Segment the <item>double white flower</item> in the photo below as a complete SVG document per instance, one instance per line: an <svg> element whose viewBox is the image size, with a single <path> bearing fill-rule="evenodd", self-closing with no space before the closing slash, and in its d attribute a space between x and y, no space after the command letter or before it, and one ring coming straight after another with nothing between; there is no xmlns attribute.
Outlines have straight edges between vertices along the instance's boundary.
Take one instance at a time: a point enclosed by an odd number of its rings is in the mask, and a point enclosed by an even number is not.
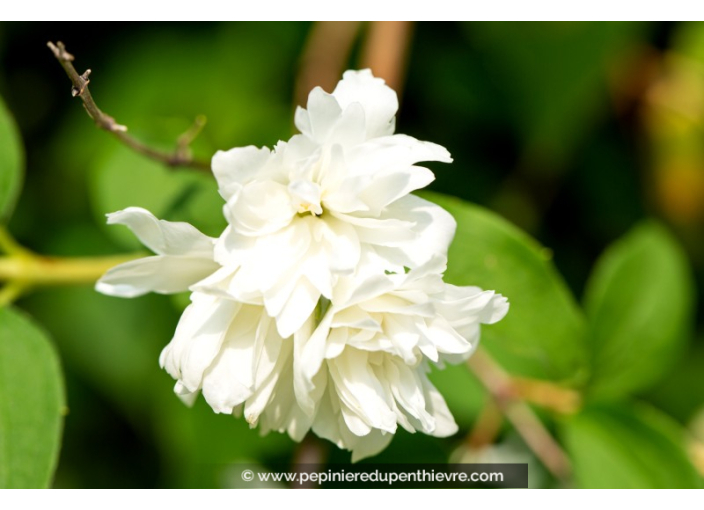
<svg viewBox="0 0 704 510"><path fill-rule="evenodd" d="M307 108L296 111L296 125L301 132L272 150L245 147L215 154L212 167L225 202L224 213L230 225L216 241L187 224L159 221L143 209L131 208L109 215L109 222L125 224L158 255L112 268L97 285L99 291L128 298L150 291L165 293L192 289L191 305L184 312L171 343L162 352L160 363L177 381L176 392L188 401L201 392L216 412L243 414L249 423L267 430L286 431L298 441L310 430L353 452L353 460L375 454L386 446L398 427L444 437L457 429L442 397L425 376L431 364L459 361L469 356L479 340L479 323L495 323L507 313L508 303L499 295L472 287L455 287L442 282L446 253L455 231L455 220L442 208L409 194L433 181L433 173L415 164L422 161L452 161L448 152L440 146L393 133L397 101L396 94L368 71L347 72L331 95L317 88L310 93Z"/></svg>

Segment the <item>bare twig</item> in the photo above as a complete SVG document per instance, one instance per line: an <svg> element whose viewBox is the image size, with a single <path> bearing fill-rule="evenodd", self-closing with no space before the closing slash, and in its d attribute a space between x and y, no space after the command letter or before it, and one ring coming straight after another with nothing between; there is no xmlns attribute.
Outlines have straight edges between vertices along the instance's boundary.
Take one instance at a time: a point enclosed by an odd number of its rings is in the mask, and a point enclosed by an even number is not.
<svg viewBox="0 0 704 510"><path fill-rule="evenodd" d="M561 447L538 418L530 407L516 394L511 377L484 352L480 349L470 359L468 363L473 372L493 397L500 410L521 436L527 445L553 475L560 480L568 480L571 474L571 464L567 456Z"/></svg>
<svg viewBox="0 0 704 510"><path fill-rule="evenodd" d="M128 147L141 154L165 164L170 167L186 167L203 171L211 171L209 162L193 159L188 147L202 127L204 121L202 117L196 118L196 124L186 133L180 137L176 150L172 153L156 150L144 144L127 133L127 127L119 124L110 116L100 110L93 99L89 89L91 70L86 70L83 74L79 74L73 65L74 56L67 52L62 42L53 43L48 41L47 46L51 49L54 55L65 71L72 83L71 95L80 97L88 114L94 121L98 127L110 133Z"/></svg>

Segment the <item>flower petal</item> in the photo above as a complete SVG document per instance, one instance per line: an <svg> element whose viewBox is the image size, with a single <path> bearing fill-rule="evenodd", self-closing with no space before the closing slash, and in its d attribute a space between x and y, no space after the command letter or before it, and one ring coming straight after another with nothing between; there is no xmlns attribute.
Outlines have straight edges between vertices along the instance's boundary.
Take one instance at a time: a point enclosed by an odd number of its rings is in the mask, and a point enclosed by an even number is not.
<svg viewBox="0 0 704 510"><path fill-rule="evenodd" d="M337 100L330 94L326 93L322 88L316 87L310 93L308 98L307 109L297 108L295 119L296 126L300 131L311 139L319 143L325 143L329 136L332 128L342 112Z"/></svg>
<svg viewBox="0 0 704 510"><path fill-rule="evenodd" d="M354 103L362 104L366 119L366 139L392 134L394 130L394 117L398 108L398 99L396 93L386 85L383 79L374 77L369 69L358 71L346 71L343 75L343 79L338 84L332 94L337 101L341 109L344 110Z"/></svg>
<svg viewBox="0 0 704 510"><path fill-rule="evenodd" d="M121 264L110 269L98 280L95 287L97 291L107 295L130 298L140 296L150 292L167 294L185 291L192 285L202 280L216 271L220 266L211 259L203 258L175 256L158 255L135 260Z"/></svg>
<svg viewBox="0 0 704 510"><path fill-rule="evenodd" d="M163 220L159 220L147 210L137 207L130 207L123 210L108 214L108 224L122 224L127 226L139 239L143 244L159 255L185 255L213 259L213 251L214 239L204 235L190 224L183 222L171 222Z"/></svg>
<svg viewBox="0 0 704 510"><path fill-rule="evenodd" d="M211 163L213 173L218 183L221 196L228 202L237 187L245 184L256 178L262 179L262 170L271 157L271 151L267 148L258 148L254 146L248 146L239 148L234 148L227 151L217 151L213 157Z"/></svg>

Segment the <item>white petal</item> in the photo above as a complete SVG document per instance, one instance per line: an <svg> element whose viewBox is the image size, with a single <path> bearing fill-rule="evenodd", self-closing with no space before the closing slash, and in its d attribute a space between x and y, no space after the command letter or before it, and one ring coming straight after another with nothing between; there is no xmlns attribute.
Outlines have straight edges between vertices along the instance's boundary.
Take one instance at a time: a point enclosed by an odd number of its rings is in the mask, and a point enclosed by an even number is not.
<svg viewBox="0 0 704 510"><path fill-rule="evenodd" d="M414 230L415 226L413 222L393 217L388 213L385 218L378 218L362 217L352 214L343 214L332 211L332 214L338 219L344 222L354 225L360 242L382 246L407 246L417 240L418 235Z"/></svg>
<svg viewBox="0 0 704 510"><path fill-rule="evenodd" d="M425 384L425 398L428 405L428 410L435 420L435 429L431 434L436 437L447 437L453 435L458 432L458 427L445 401L442 396L434 386L426 379Z"/></svg>
<svg viewBox="0 0 704 510"><path fill-rule="evenodd" d="M393 434L388 433L378 430L372 430L369 434L358 439L352 448L352 456L351 461L354 463L366 458L376 455L386 448L393 438Z"/></svg>
<svg viewBox="0 0 704 510"><path fill-rule="evenodd" d="M325 347L325 358L330 359L337 357L342 353L348 341L349 329L344 327L342 328L337 328L330 330Z"/></svg>
<svg viewBox="0 0 704 510"><path fill-rule="evenodd" d="M271 181L256 181L244 185L238 193L234 194L228 202L225 208L226 217L234 229L240 234L244 235L261 236L278 231L288 225L296 213L289 191L285 185Z"/></svg>
<svg viewBox="0 0 704 510"><path fill-rule="evenodd" d="M156 255L128 262L112 268L105 273L96 284L96 290L107 295L130 298L153 292L164 294L186 291L189 287L217 271L220 266L211 259L175 256Z"/></svg>
<svg viewBox="0 0 704 510"><path fill-rule="evenodd" d="M287 338L299 330L304 323L312 314L317 304L320 297L320 293L307 279L303 278L297 282L292 293L277 318L277 325L279 333L283 338Z"/></svg>
<svg viewBox="0 0 704 510"><path fill-rule="evenodd" d="M251 396L254 390L254 374L258 361L257 334L257 327L261 319L263 308L258 306L246 305L241 307L228 329L217 356L205 373L202 385L203 394L206 400L216 413L232 414L234 407L242 403Z"/></svg>
<svg viewBox="0 0 704 510"><path fill-rule="evenodd" d="M471 339L463 336L457 331L448 325L442 317L431 321L427 329L422 329L425 336L431 340L438 352L449 354L466 354L473 350L474 346L470 343Z"/></svg>
<svg viewBox="0 0 704 510"><path fill-rule="evenodd" d="M298 110L295 119L297 128L303 133L319 143L324 143L328 138L332 128L342 112L342 110L333 96L327 93L320 87L316 87L309 94L307 106L307 110ZM303 112L307 113L307 120Z"/></svg>
<svg viewBox="0 0 704 510"><path fill-rule="evenodd" d="M509 305L505 297L492 291L483 291L476 287L462 287L446 284L444 291L438 298L437 309L454 327L460 327L466 324L477 323L492 324L502 319L508 311Z"/></svg>
<svg viewBox="0 0 704 510"><path fill-rule="evenodd" d="M335 273L342 274L347 274L352 273L358 264L361 252L360 241L356 229L348 223L341 221L331 216L326 218L324 223L323 238L326 242L326 251L329 258L330 270Z"/></svg>
<svg viewBox="0 0 704 510"><path fill-rule="evenodd" d="M395 348L394 354L403 358L404 362L410 365L417 365L419 353L416 348L420 339L420 334L413 326L413 320L407 317L389 314L385 316L383 325L385 335L391 342Z"/></svg>
<svg viewBox="0 0 704 510"><path fill-rule="evenodd" d="M356 147L348 153L349 166L356 172L373 175L381 173L406 171L410 167L420 162L433 161L452 163L452 158L449 152L442 146L429 142L421 141L406 135L397 134L397 135L374 138Z"/></svg>
<svg viewBox="0 0 704 510"><path fill-rule="evenodd" d="M276 311L272 313L271 302L267 306L272 316L278 315L289 296L298 277L300 265L311 258L312 253L319 248L311 245L312 241L310 230L306 222L298 218L286 227L272 234L259 238L247 249L247 253L240 261L241 269L235 276L232 282L231 289L234 297L241 298L243 293L254 292L264 293L264 297L269 301L273 300L272 295L278 289L284 289L287 293L278 297L280 301Z"/></svg>
<svg viewBox="0 0 704 510"><path fill-rule="evenodd" d="M321 438L329 440L341 448L346 447L340 427L339 410L337 411L333 405L333 400L338 398L332 389L328 387L322 396L320 404L312 426L313 432ZM339 400L337 400L337 408L339 409Z"/></svg>
<svg viewBox="0 0 704 510"><path fill-rule="evenodd" d="M314 378L320 371L325 355L326 340L328 336L330 322L333 314L329 311L314 331L309 331L313 326L313 320L307 321L306 328L301 328L294 336L295 347L294 370L294 388L297 399L302 409L309 415L314 414L316 404Z"/></svg>
<svg viewBox="0 0 704 510"><path fill-rule="evenodd" d="M384 83L382 79L373 77L369 69L360 71L348 71L344 73L343 80L339 82L333 93L333 95L343 110L353 103L360 103L364 109L366 120L366 130L367 138L371 138L391 134L394 128L393 120L398 108L398 99L396 93Z"/></svg>
<svg viewBox="0 0 704 510"><path fill-rule="evenodd" d="M186 255L212 259L214 240L204 235L190 224L182 222L170 222L163 220L159 220L148 211L137 207L131 207L107 215L108 224L122 224L127 226L139 239L145 245L158 255Z"/></svg>
<svg viewBox="0 0 704 510"><path fill-rule="evenodd" d="M423 392L422 382L416 370L412 369L394 357L387 357L387 361L384 365L384 369L394 396L395 400L401 405L404 410L419 422L423 431L430 434L435 428L435 421L431 415L426 411L426 403Z"/></svg>
<svg viewBox="0 0 704 510"><path fill-rule="evenodd" d="M332 360L327 361L339 398L352 412L370 426L393 433L396 429L396 419L395 414L386 403L383 388L379 383L368 362L368 353L349 348L345 350L343 354Z"/></svg>
<svg viewBox="0 0 704 510"><path fill-rule="evenodd" d="M195 293L192 296L192 303L182 317L178 325L173 339L162 357L162 361L173 376L179 378L189 391L195 391L201 387L202 380L204 373L218 354L225 335L240 306L237 302Z"/></svg>
<svg viewBox="0 0 704 510"><path fill-rule="evenodd" d="M415 223L412 230L415 235L407 242L399 246L408 262L405 264L413 267L421 265L436 255L446 256L450 244L454 236L456 225L454 218L446 211L439 206L413 195L408 195L387 206L381 217L402 218L407 221Z"/></svg>
<svg viewBox="0 0 704 510"><path fill-rule="evenodd" d="M295 179L288 186L288 191L291 197L293 208L299 213L304 213L309 212L318 216L322 214L323 210L320 204L321 198L321 191L319 185L306 179Z"/></svg>
<svg viewBox="0 0 704 510"><path fill-rule="evenodd" d="M353 292L345 299L334 302L340 309L352 306L376 297L394 289L394 284L391 279L384 275L378 275L359 281L355 281L355 278L349 277L345 279L354 282Z"/></svg>
<svg viewBox="0 0 704 510"><path fill-rule="evenodd" d="M359 329L366 329L379 332L382 331L381 326L378 321L373 318L372 315L361 308L356 306L352 306L341 310L335 314L331 326L335 328L342 327L347 327Z"/></svg>
<svg viewBox="0 0 704 510"><path fill-rule="evenodd" d="M293 342L291 339L283 340L276 332L275 327L271 327L266 341L264 354L266 357L267 372L257 373L257 382L255 390L251 397L247 400L244 412L246 420L251 424L256 424L259 418L269 404L272 397L286 366L290 365L293 349Z"/></svg>
<svg viewBox="0 0 704 510"><path fill-rule="evenodd" d="M212 159L212 170L215 177L218 182L220 194L226 201L230 199L237 186L243 185L256 178L261 178L261 172L271 155L271 151L267 148L259 148L252 146L236 148L225 151L217 151Z"/></svg>
<svg viewBox="0 0 704 510"><path fill-rule="evenodd" d="M359 198L367 205L369 211L373 214L379 214L386 206L411 192L424 187L430 183L436 178L430 170L420 167L411 166L406 172L401 172L391 173L377 177L373 181L363 192L359 194Z"/></svg>
<svg viewBox="0 0 704 510"><path fill-rule="evenodd" d="M300 441L309 429L313 421L314 417L306 414L298 404L294 394L293 373L293 363L287 363L283 367L275 390L268 405L260 417L260 421L263 434L269 430L286 431L295 441ZM325 372L321 372L315 383L320 389L320 394L314 399L319 400L326 386ZM294 343L289 340L284 342ZM250 424L255 425L251 420Z"/></svg>
<svg viewBox="0 0 704 510"><path fill-rule="evenodd" d="M364 142L366 135L366 130L365 126L366 118L365 112L361 104L357 103L352 103L344 109L331 130L326 143L335 144L339 144L344 147L353 147Z"/></svg>
<svg viewBox="0 0 704 510"><path fill-rule="evenodd" d="M195 401L200 393L200 391L191 392L180 382L182 381L177 381L174 386L174 392L185 405L192 407Z"/></svg>

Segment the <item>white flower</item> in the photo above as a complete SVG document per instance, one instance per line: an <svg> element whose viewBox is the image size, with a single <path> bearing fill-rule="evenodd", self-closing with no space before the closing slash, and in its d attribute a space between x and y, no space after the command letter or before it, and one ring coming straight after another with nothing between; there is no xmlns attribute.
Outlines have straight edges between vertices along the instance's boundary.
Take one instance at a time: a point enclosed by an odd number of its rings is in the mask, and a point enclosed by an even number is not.
<svg viewBox="0 0 704 510"><path fill-rule="evenodd" d="M215 258L224 267L197 288L204 292L217 283L224 282L230 295L239 301L248 302L262 298L270 316L275 317L281 336L287 337L300 328L317 304L321 295L330 299L338 276L352 274L361 264L370 263L379 271L401 271L404 266L416 267L437 254L444 255L454 234L455 221L444 209L408 193L425 186L434 179L432 172L415 164L421 161L452 162L449 153L443 147L402 135L394 135L394 118L398 105L395 93L367 70L347 73L331 95L316 87L310 94L307 109L298 108L295 119L301 134L277 145L273 151L250 146L217 153L211 162L222 196L227 202L224 213L230 224L216 244Z"/></svg>
<svg viewBox="0 0 704 510"><path fill-rule="evenodd" d="M218 413L243 414L251 426L260 425L264 433L270 430L285 432L299 442L309 429L353 453L353 461L378 453L388 444L399 425L411 432L420 431L440 438L456 433L457 427L441 395L426 377L431 364L463 361L475 349L479 340L479 325L497 322L507 313L508 305L503 296L473 287L457 287L443 283L444 258L437 257L407 274L373 275L340 278L335 290L333 300L317 327L313 316L290 338L283 339L262 305L240 303L231 299L195 292L179 323L173 340L162 352L160 363L177 381L176 392L188 402L201 391L208 404Z"/></svg>
<svg viewBox="0 0 704 510"><path fill-rule="evenodd" d="M294 388L300 406L309 414L315 413L314 432L353 452L353 461L377 453L387 445L398 425L411 432L420 431L440 438L455 434L457 427L442 397L426 377L431 364L458 363L469 357L479 343L479 324L491 324L501 319L508 311L508 301L499 294L474 287L458 287L442 282L445 258L436 257L407 274L369 275L360 278L344 277L338 282L331 305L313 335L296 343L297 358L294 367ZM314 400L322 392L321 404Z"/></svg>
<svg viewBox="0 0 704 510"><path fill-rule="evenodd" d="M161 352L160 365L177 380L175 391L186 403L191 403L201 390L205 399L216 413L240 415L243 411L247 421L253 426L261 422L264 430L276 430L288 433L295 440L300 441L309 429L312 421L297 404L293 391L292 379L294 338L283 339L278 333L273 320L261 305L243 304L230 299L194 292L191 297L192 302L183 313L172 341Z"/></svg>
<svg viewBox="0 0 704 510"><path fill-rule="evenodd" d="M213 259L213 248L215 240L206 236L187 223L158 220L147 210L136 207L131 207L108 215L108 224L124 224L140 239L143 244L151 249L157 255L124 263L109 270L96 284L96 290L105 294L122 297L135 297L151 292L166 294L184 291L221 267Z"/></svg>
<svg viewBox="0 0 704 510"><path fill-rule="evenodd" d="M248 147L217 153L212 160L229 226L216 241L187 224L158 220L146 210L133 207L108 215L108 223L127 225L156 255L123 264L108 271L95 286L100 292L125 297L192 290L191 303L184 311L171 341L162 352L159 364L176 380L175 391L188 404L201 393L215 412L244 416L251 426L287 433L298 441L310 430L352 452L353 461L376 454L388 444L398 427L444 438L458 430L447 404L426 376L432 366L464 361L479 342L480 324L493 324L506 314L509 304L501 295L474 287L457 287L443 282L447 249L456 229L454 219L443 209L408 193L429 184L434 174L415 164L421 161L452 161L444 148L393 133L397 95L368 71L348 72L331 95L318 88L310 93L307 110L298 108L295 122L302 133L271 150Z"/></svg>

